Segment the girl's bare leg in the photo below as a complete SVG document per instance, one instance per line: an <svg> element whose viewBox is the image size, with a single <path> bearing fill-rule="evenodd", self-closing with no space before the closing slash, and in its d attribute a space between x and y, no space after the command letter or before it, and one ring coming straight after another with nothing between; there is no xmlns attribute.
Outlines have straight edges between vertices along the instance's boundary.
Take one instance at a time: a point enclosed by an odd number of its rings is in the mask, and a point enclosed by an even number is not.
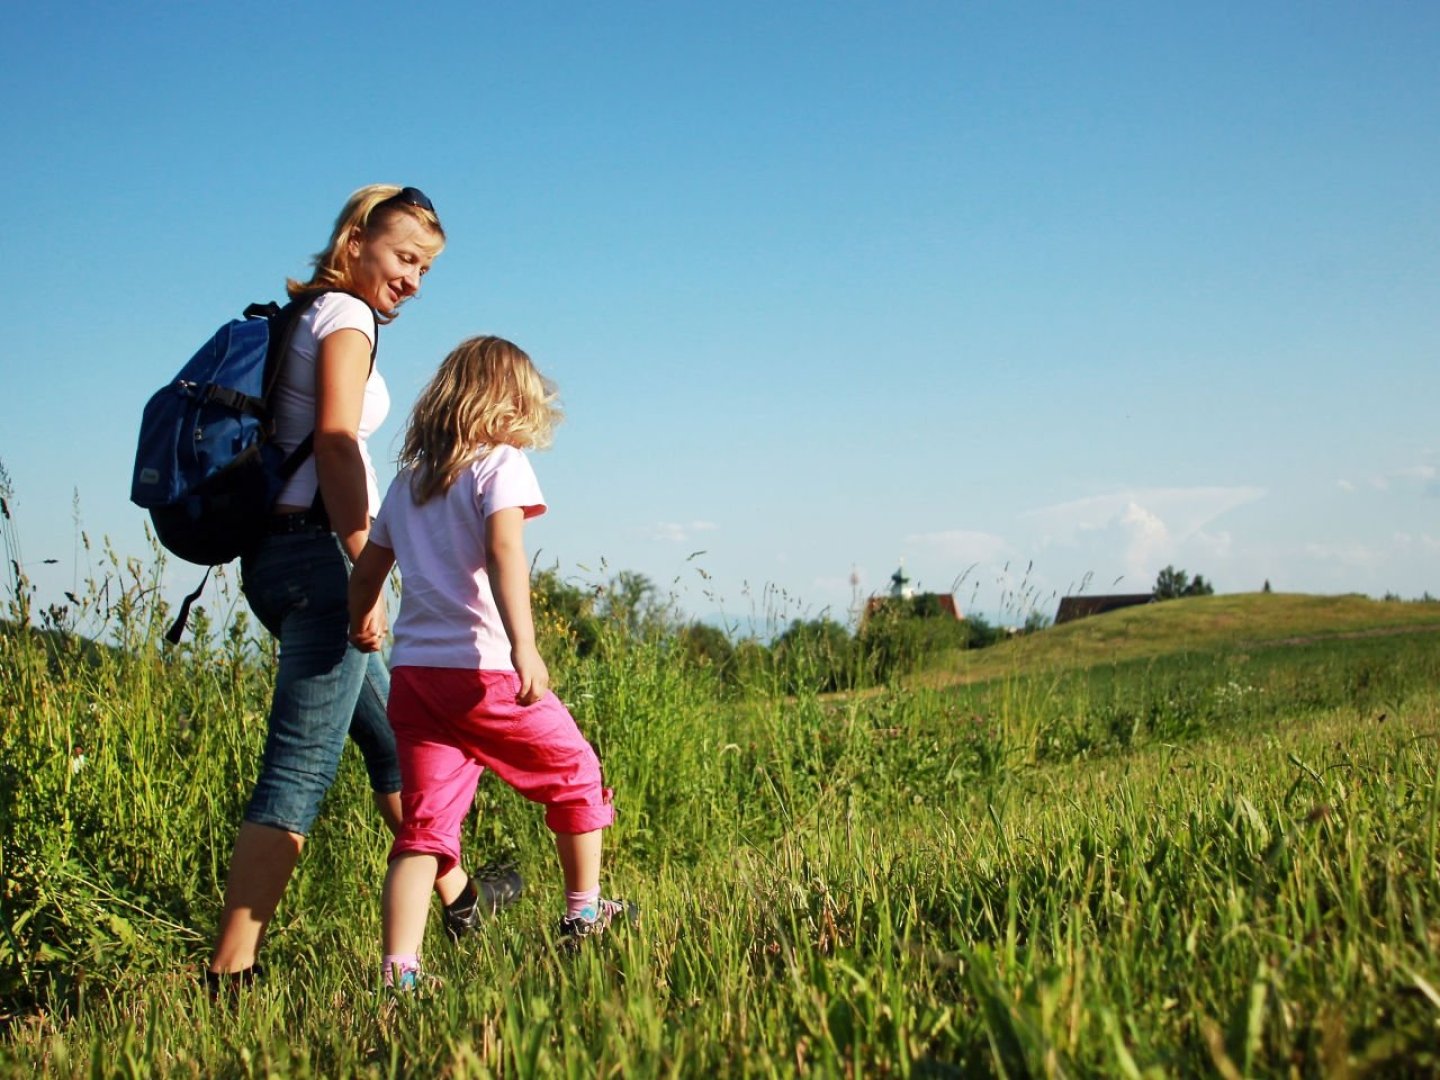
<svg viewBox="0 0 1440 1080"><path fill-rule="evenodd" d="M598 888L601 866L602 830L595 830L586 833L576 834L556 833L555 840L567 892L585 892Z"/></svg>
<svg viewBox="0 0 1440 1080"><path fill-rule="evenodd" d="M390 861L384 886L382 904L383 948L386 955L401 955L418 954L423 940L431 893L435 886L438 861L434 855L415 853L398 855Z"/></svg>
<svg viewBox="0 0 1440 1080"><path fill-rule="evenodd" d="M448 905L457 899L464 890L469 881L468 873L458 864L444 875L437 879L435 887L442 903ZM393 835L397 835L403 821L400 792L384 793L375 792L374 800L385 824Z"/></svg>

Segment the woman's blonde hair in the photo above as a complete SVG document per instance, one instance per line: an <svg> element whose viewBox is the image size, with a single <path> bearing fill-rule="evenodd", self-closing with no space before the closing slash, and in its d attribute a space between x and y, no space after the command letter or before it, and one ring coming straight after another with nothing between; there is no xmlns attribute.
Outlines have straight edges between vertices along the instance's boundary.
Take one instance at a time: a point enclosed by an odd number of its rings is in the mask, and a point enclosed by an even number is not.
<svg viewBox="0 0 1440 1080"><path fill-rule="evenodd" d="M412 469L411 492L417 505L445 492L471 462L499 444L523 448L543 448L551 443L554 427L563 418L554 384L538 372L527 354L509 341L488 335L469 338L449 354L418 398L410 415L399 459L400 467Z"/></svg>
<svg viewBox="0 0 1440 1080"><path fill-rule="evenodd" d="M421 224L433 239L421 246L432 259L444 249L446 236L435 212L398 197L408 189L392 184L375 184L360 188L350 196L336 220L327 247L313 257L314 272L309 281L287 280L287 291L290 298L325 290L353 290L354 286L350 240L364 241L386 231L397 216L409 216ZM378 322L389 323L398 313L398 303L395 309L377 313Z"/></svg>

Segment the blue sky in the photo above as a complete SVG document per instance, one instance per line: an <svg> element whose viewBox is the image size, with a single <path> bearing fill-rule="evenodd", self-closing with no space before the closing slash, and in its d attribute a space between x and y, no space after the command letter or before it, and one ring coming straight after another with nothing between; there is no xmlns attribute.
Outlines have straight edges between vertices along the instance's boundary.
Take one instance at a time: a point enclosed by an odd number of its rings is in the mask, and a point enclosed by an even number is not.
<svg viewBox="0 0 1440 1080"><path fill-rule="evenodd" d="M124 553L144 554L143 517L127 500L136 424L144 401L217 325L306 271L346 194L368 181L416 184L433 196L451 239L418 300L382 334L380 358L396 407L372 446L387 478L408 404L446 350L477 331L512 337L560 384L569 419L536 465L553 511L527 531L541 562L580 582L637 569L692 614L847 613L855 593L883 589L900 559L920 587L956 591L963 607L1003 618L1023 595L1050 612L1066 592L1146 591L1167 563L1205 574L1220 590L1440 594L1440 443L1434 421L1440 378L1440 8L1430 3L758 4L249 4L22 5L9 12L0 54L7 195L0 210L0 287L10 302L0 329L0 448L26 568L47 603L85 575L74 520ZM168 593L199 580L185 564L169 566Z"/></svg>

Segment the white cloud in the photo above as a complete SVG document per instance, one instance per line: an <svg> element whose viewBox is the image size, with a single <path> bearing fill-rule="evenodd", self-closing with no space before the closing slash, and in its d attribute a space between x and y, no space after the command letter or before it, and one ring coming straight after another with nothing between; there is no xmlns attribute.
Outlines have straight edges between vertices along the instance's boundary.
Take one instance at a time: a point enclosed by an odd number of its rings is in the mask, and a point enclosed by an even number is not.
<svg viewBox="0 0 1440 1080"><path fill-rule="evenodd" d="M688 523L662 522L651 527L650 535L653 540L678 543L689 542L698 533L717 530L718 526L714 523L706 521L695 521Z"/></svg>
<svg viewBox="0 0 1440 1080"><path fill-rule="evenodd" d="M1356 480L1342 478L1337 481L1340 490L1348 494L1364 488L1375 492L1403 494L1413 493L1417 489L1426 496L1440 496L1440 466L1428 460L1422 460L1414 464L1395 467L1382 472L1377 472ZM1435 453L1427 452L1421 455L1422 459L1435 457Z"/></svg>
<svg viewBox="0 0 1440 1080"><path fill-rule="evenodd" d="M1161 488L1125 490L1045 507L1022 515L1022 520L1038 528L1037 546L1078 549L1089 554L1090 567L1102 576L1112 574L1116 566L1123 568L1124 576L1133 581L1146 581L1163 565L1183 560L1182 551L1189 546L1214 555L1228 552L1232 540L1227 532L1205 531L1206 526L1229 511L1261 499L1267 492L1258 486L1231 487Z"/></svg>
<svg viewBox="0 0 1440 1080"><path fill-rule="evenodd" d="M1343 542L1341 543L1306 543L1302 549L1305 555L1323 563L1334 563L1349 568L1370 570L1380 567L1385 561L1386 554L1381 548L1357 542Z"/></svg>
<svg viewBox="0 0 1440 1080"><path fill-rule="evenodd" d="M1383 472L1370 475L1362 481L1365 487L1377 492L1402 494L1413 493L1417 488L1426 496L1440 496L1440 466L1423 460L1415 464L1396 467ZM1353 481L1343 479L1339 482L1342 492L1355 492L1359 485ZM1426 454L1427 458L1434 454Z"/></svg>
<svg viewBox="0 0 1440 1080"><path fill-rule="evenodd" d="M1117 522L1126 539L1124 564L1130 574L1144 573L1147 568L1158 565L1175 546L1169 529L1157 514L1132 501L1127 506Z"/></svg>
<svg viewBox="0 0 1440 1080"><path fill-rule="evenodd" d="M1022 519L1035 523L1041 529L1043 542L1049 544L1073 543L1084 533L1107 528L1117 522L1127 522L1154 533L1158 521L1176 543L1187 539L1208 523L1235 508L1259 500L1267 493L1262 487L1214 487L1138 489L1085 498L1038 509L1022 515Z"/></svg>
<svg viewBox="0 0 1440 1080"><path fill-rule="evenodd" d="M1397 549L1404 551L1418 550L1427 553L1440 552L1440 539L1429 534L1416 535L1406 532L1396 532L1393 538Z"/></svg>
<svg viewBox="0 0 1440 1080"><path fill-rule="evenodd" d="M1440 468L1427 462L1395 470L1392 474L1393 479L1397 481L1407 490L1417 485L1425 496L1440 496Z"/></svg>
<svg viewBox="0 0 1440 1080"><path fill-rule="evenodd" d="M1210 555L1222 559L1227 558L1231 555L1233 547L1233 538L1231 533L1227 531L1213 533L1201 531L1196 533L1192 540L1193 544Z"/></svg>
<svg viewBox="0 0 1440 1080"><path fill-rule="evenodd" d="M950 530L946 531L906 535L905 540L907 546L923 549L945 559L964 564L1000 561L1005 558L1011 547L1004 538L995 534L977 531Z"/></svg>

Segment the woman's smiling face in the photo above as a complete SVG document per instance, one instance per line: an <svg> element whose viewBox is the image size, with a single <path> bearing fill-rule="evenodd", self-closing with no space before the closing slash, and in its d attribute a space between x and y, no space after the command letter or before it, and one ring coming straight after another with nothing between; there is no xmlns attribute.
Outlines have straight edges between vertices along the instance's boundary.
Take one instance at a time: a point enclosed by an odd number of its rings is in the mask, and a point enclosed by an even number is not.
<svg viewBox="0 0 1440 1080"><path fill-rule="evenodd" d="M409 214L391 214L384 225L367 233L364 237L351 239L351 288L381 313L393 313L403 301L419 291L421 280L432 264L438 247L438 239L435 233Z"/></svg>

